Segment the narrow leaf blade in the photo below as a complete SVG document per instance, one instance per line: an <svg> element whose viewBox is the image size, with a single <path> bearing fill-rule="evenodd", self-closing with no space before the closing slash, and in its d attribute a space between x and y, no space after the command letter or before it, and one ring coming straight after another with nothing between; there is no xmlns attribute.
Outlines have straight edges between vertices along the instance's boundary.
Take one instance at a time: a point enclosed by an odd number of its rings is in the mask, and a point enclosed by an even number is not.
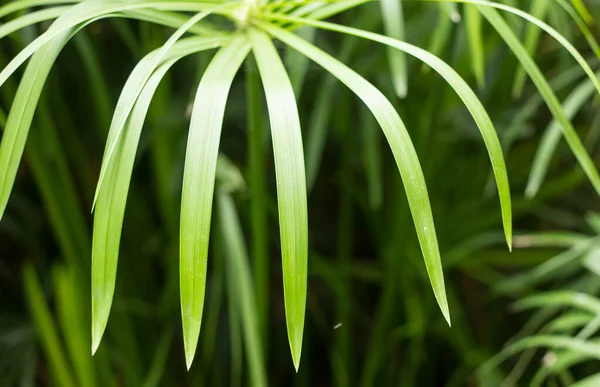
<svg viewBox="0 0 600 387"><path fill-rule="evenodd" d="M288 338L295 368L298 370L301 354L306 302L307 280L308 233L307 212L307 194L300 122L293 90L289 78L275 47L269 37L264 32L250 30L249 35L251 39L253 51L263 83L269 112L272 134L276 173L284 287L284 295Z"/></svg>
<svg viewBox="0 0 600 387"><path fill-rule="evenodd" d="M218 52L209 65L201 81L196 94L190 126L184 170L180 227L180 294L185 353L187 368L191 367L196 350L201 325L205 290L208 247L214 188L219 141L227 97L234 77L250 48L244 37L237 37Z"/></svg>
<svg viewBox="0 0 600 387"><path fill-rule="evenodd" d="M414 147L403 122L393 106L381 92L358 74L331 56L293 34L282 29L262 23L261 27L280 40L299 51L331 73L354 92L370 109L382 128L391 148L403 180L418 237L433 290L439 305L446 320L450 323L449 310L446 295L439 249L428 195L424 177Z"/></svg>

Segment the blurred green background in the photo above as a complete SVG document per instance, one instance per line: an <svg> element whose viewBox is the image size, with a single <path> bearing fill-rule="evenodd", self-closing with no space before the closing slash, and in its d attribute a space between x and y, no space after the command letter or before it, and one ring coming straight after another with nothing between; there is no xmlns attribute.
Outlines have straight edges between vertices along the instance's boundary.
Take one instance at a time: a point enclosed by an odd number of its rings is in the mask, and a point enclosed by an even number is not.
<svg viewBox="0 0 600 387"><path fill-rule="evenodd" d="M153 99L140 143L124 221L115 298L105 337L96 356L90 356L90 261L92 217L90 210L112 112L122 87L134 66L145 54L163 44L174 30L144 22L116 19L97 21L78 34L61 53L43 92L8 208L0 224L0 386L251 386L251 370L262 366L269 385L320 386L433 386L569 385L599 372L600 284L600 201L568 147L562 139L544 164L548 171L535 197L523 193L542 139L556 124L534 85L521 74L520 65L500 36L484 21L480 28L485 72L477 77L468 26L468 6L451 3L404 1L405 40L441 57L462 75L477 92L494 123L503 146L513 198L515 244L510 254L503 239L501 215L487 152L472 118L454 91L440 77L412 58L407 59L408 97L397 98L391 80L386 49L369 41L303 28L301 34L363 75L388 95L409 129L425 174L441 250L452 320L448 328L433 296L398 171L378 124L359 100L331 76L282 45L280 51L295 88L302 126L309 193L309 272L306 321L301 366L296 374L289 352L284 313L275 178L266 106L261 99L258 116L249 117L247 90L258 80L255 65L248 60L237 75L228 100L220 148L221 158L212 228L205 307L196 363L186 372L179 310L178 255L181 184L191 103L199 80L214 51L186 57L168 73ZM600 113L592 84L566 50L545 33L535 34L530 24L508 13L505 19L531 50L597 166L599 161ZM543 18L578 48L596 72L600 64L576 21L555 0L538 10L535 1L504 2ZM381 5L373 2L333 17L331 21L383 33ZM4 65L49 25L43 22L0 40L0 62ZM262 349L259 354L247 347L247 319L257 320ZM12 77L0 91L2 112L9 111L19 77ZM593 35L600 16L600 1L584 1L592 19L588 20ZM246 310L248 278L256 307ZM597 376L586 385L600 385ZM250 136L248 120L257 133Z"/></svg>

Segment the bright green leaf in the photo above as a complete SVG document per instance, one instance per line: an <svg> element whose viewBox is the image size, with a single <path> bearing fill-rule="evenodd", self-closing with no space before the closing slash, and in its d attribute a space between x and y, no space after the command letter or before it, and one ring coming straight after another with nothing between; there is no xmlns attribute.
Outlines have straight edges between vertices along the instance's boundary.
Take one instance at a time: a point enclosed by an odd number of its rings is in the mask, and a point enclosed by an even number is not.
<svg viewBox="0 0 600 387"><path fill-rule="evenodd" d="M294 365L298 369L301 355L306 303L308 242L307 199L306 181L300 123L294 93L289 78L275 47L270 38L265 33L250 29L249 34L252 43L253 51L262 80L269 112L275 162L281 243L285 306L288 337Z"/></svg>
<svg viewBox="0 0 600 387"><path fill-rule="evenodd" d="M181 209L180 246L180 293L185 353L187 368L191 367L196 350L201 325L205 291L208 248L215 178L219 141L228 93L234 77L250 49L249 45L244 37L237 37L218 52L209 65L199 85L194 102L187 147L184 171Z"/></svg>
<svg viewBox="0 0 600 387"><path fill-rule="evenodd" d="M401 119L390 102L378 89L345 65L324 52L293 34L277 27L261 24L261 27L278 39L289 45L305 55L328 71L353 91L370 109L382 128L392 150L402 177L404 184L420 244L424 255L426 266L436 298L444 316L450 324L450 320L440 256L430 204L424 177L412 142Z"/></svg>

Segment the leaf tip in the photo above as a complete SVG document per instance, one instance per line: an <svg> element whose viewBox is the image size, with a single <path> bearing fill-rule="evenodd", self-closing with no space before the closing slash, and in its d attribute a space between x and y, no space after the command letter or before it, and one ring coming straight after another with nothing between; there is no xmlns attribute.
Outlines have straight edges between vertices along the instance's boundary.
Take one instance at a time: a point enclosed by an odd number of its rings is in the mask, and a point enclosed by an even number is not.
<svg viewBox="0 0 600 387"><path fill-rule="evenodd" d="M190 340L190 339L189 335L186 335L184 329L184 349L185 353L186 369L189 371L193 363L196 351L197 342L198 336L195 336L195 340Z"/></svg>
<svg viewBox="0 0 600 387"><path fill-rule="evenodd" d="M529 183L526 188L525 193L525 197L530 200L534 198L536 196L538 189L537 185L532 183Z"/></svg>
<svg viewBox="0 0 600 387"><path fill-rule="evenodd" d="M294 328L290 329L288 327L288 337L292 359L296 372L298 372L301 358L302 346L303 328L304 330L303 324L299 325L294 325Z"/></svg>
<svg viewBox="0 0 600 387"><path fill-rule="evenodd" d="M185 358L186 356L186 367L187 371L189 371L192 365L194 357L194 355L192 352L191 356L186 350Z"/></svg>
<svg viewBox="0 0 600 387"><path fill-rule="evenodd" d="M92 330L92 340L91 355L94 356L98 349L102 338L103 333L102 331L98 332L96 328Z"/></svg>
<svg viewBox="0 0 600 387"><path fill-rule="evenodd" d="M301 356L301 348L296 349L292 348L292 358L294 366L296 373L298 373L299 369L300 362Z"/></svg>
<svg viewBox="0 0 600 387"><path fill-rule="evenodd" d="M443 315L449 327L451 327L452 326L451 321L450 311L449 310L447 302L442 305L440 305L442 312Z"/></svg>
<svg viewBox="0 0 600 387"><path fill-rule="evenodd" d="M401 99L407 98L408 88L406 81L402 81L404 82L396 82L395 87L395 91L397 96Z"/></svg>

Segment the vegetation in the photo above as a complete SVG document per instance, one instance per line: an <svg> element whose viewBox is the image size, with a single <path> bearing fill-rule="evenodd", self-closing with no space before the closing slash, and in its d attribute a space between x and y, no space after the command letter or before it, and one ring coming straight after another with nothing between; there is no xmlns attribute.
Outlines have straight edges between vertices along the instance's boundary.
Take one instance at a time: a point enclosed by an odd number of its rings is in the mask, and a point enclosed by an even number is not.
<svg viewBox="0 0 600 387"><path fill-rule="evenodd" d="M600 177L597 168L600 121L597 106L600 49L595 34L600 4L578 0L429 1L103 0L13 0L0 5L0 99L0 257L0 380L3 385L117 386L202 385L485 385L594 385L598 379L600 308L598 297L600 210Z"/></svg>

